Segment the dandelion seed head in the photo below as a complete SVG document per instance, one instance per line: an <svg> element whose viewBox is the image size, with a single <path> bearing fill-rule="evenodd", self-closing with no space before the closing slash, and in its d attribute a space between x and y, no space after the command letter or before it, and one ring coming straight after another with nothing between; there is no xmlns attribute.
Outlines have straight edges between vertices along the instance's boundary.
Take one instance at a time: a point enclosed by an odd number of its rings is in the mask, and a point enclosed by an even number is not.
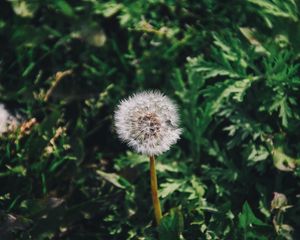
<svg viewBox="0 0 300 240"><path fill-rule="evenodd" d="M131 97L121 101L116 110L114 117L116 130L120 138L136 151L139 153L147 155L158 155L170 149L171 146L180 138L181 130L178 126L179 122L179 119L177 111L177 107L173 102L173 101L158 91L148 91L132 95Z"/></svg>
<svg viewBox="0 0 300 240"><path fill-rule="evenodd" d="M10 113L6 108L4 104L0 103L0 135L2 135L4 133L14 129L20 124L20 122L18 118L20 118L19 116L15 116Z"/></svg>

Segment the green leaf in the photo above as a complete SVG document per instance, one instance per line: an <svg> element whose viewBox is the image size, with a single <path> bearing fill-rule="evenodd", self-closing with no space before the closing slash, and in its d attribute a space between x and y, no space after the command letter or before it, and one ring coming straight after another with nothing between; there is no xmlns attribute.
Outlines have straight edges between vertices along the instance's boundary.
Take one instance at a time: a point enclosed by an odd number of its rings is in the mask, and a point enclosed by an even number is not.
<svg viewBox="0 0 300 240"><path fill-rule="evenodd" d="M161 189L159 192L159 196L163 198L165 198L170 195L180 187L183 183L182 181L177 181L175 182L176 181L172 182L164 183L160 185Z"/></svg>
<svg viewBox="0 0 300 240"><path fill-rule="evenodd" d="M279 17L289 18L294 21L298 21L298 14L296 2L293 0L287 0L283 1L279 0L249 0L247 1L253 4L254 4L262 9L263 13L269 14L272 15Z"/></svg>
<svg viewBox="0 0 300 240"><path fill-rule="evenodd" d="M164 240L178 240L183 239L181 234L182 234L184 226L184 223L183 216L180 210L176 208L174 208L170 210L169 214L165 215L162 219L159 226L158 227L159 239Z"/></svg>
<svg viewBox="0 0 300 240"><path fill-rule="evenodd" d="M55 6L65 15L71 17L75 15L73 10L69 3L64 0L56 0L58 1L54 1Z"/></svg>
<svg viewBox="0 0 300 240"><path fill-rule="evenodd" d="M22 74L22 78L23 77L29 76L27 75L32 71L36 64L33 62L29 64L26 68Z"/></svg>
<svg viewBox="0 0 300 240"><path fill-rule="evenodd" d="M244 229L252 228L254 226L252 225L263 226L267 226L267 224L266 224L256 217L253 212L247 201L246 201L243 206L242 212L239 215L239 226Z"/></svg>
<svg viewBox="0 0 300 240"><path fill-rule="evenodd" d="M109 2L109 3L102 4L103 6L102 12L104 16L108 18L113 16L114 15L120 10L122 9L123 5L118 3Z"/></svg>
<svg viewBox="0 0 300 240"><path fill-rule="evenodd" d="M22 165L14 166L16 167L11 167L7 165L8 171L4 172L0 172L0 177L12 175L15 175L26 176L27 171L26 167L25 169Z"/></svg>
<svg viewBox="0 0 300 240"><path fill-rule="evenodd" d="M257 162L262 161L267 159L269 155L269 151L263 146L258 146L257 148L254 144L253 146L252 144L250 152L248 156L248 160L252 161L253 162Z"/></svg>
<svg viewBox="0 0 300 240"><path fill-rule="evenodd" d="M282 124L284 127L288 127L288 118L292 116L292 112L287 102L286 98L283 98L281 102L280 100L280 107L279 116L280 116L282 120Z"/></svg>
<svg viewBox="0 0 300 240"><path fill-rule="evenodd" d="M119 188L123 189L127 188L125 187L131 184L128 182L123 178L117 174L115 173L107 173L100 170L96 170L97 174L104 178L105 180L109 182L115 186Z"/></svg>

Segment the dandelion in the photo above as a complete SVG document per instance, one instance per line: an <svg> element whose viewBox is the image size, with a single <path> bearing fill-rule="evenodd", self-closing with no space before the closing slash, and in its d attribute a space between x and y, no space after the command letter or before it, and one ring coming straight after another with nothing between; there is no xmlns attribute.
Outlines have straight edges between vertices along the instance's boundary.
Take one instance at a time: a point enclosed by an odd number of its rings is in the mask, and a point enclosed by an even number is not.
<svg viewBox="0 0 300 240"><path fill-rule="evenodd" d="M114 121L115 119L115 126L120 139L125 142L137 152L149 156L150 160L150 172L152 196L156 220L158 225L162 216L157 191L157 180L155 166L155 155L159 155L168 150L180 138L181 130L178 126L179 124L179 119L176 106L171 99L157 91L148 91L135 94L127 99L121 101L115 112Z"/></svg>
<svg viewBox="0 0 300 240"><path fill-rule="evenodd" d="M4 104L0 103L0 135L1 135L6 132L10 131L16 128L20 123L19 119L17 119L21 117L19 116L15 116L10 113L5 107Z"/></svg>
<svg viewBox="0 0 300 240"><path fill-rule="evenodd" d="M148 91L150 92L142 92L134 95L122 101L115 112L115 124L119 137L135 150L137 152L146 155L158 155L170 149L170 148L180 137L181 130L178 126L178 122L179 120L176 106L170 99L159 92Z"/></svg>

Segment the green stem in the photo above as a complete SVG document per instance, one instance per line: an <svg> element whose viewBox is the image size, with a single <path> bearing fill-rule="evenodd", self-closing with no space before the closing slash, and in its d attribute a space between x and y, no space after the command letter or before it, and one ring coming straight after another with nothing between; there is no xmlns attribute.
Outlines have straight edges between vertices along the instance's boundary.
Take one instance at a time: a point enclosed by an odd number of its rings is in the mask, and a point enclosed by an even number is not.
<svg viewBox="0 0 300 240"><path fill-rule="evenodd" d="M156 172L155 164L155 160L154 156L150 156L150 170L151 188L152 198L154 210L156 222L158 226L160 222L160 221L162 217L162 214L159 200L158 195L157 179Z"/></svg>

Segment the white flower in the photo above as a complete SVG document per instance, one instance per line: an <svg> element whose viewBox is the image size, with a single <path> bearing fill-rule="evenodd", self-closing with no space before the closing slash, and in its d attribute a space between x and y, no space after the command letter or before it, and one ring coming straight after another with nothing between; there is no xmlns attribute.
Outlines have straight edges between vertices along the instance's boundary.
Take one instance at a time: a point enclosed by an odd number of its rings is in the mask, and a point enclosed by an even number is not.
<svg viewBox="0 0 300 240"><path fill-rule="evenodd" d="M2 134L15 128L20 124L19 120L15 116L8 112L9 111L5 108L4 104L0 103L0 134Z"/></svg>
<svg viewBox="0 0 300 240"><path fill-rule="evenodd" d="M182 130L178 127L179 119L177 111L177 106L168 97L157 91L148 91L135 94L127 99L121 101L116 110L114 118L117 132L120 138L124 141L136 151L143 154L151 156L154 155L158 155L168 150L172 144L176 143L180 136Z"/></svg>

